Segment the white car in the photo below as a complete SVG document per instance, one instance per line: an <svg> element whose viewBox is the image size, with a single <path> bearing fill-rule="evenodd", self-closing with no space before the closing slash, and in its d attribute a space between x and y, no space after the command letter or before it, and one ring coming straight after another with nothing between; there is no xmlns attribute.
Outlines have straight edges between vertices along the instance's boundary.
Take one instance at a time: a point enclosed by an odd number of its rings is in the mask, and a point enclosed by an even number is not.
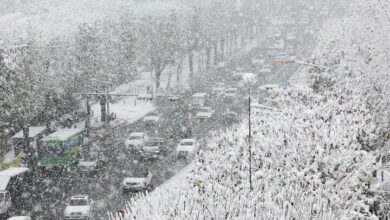
<svg viewBox="0 0 390 220"><path fill-rule="evenodd" d="M147 189L151 184L151 181L153 177L153 174L149 171L142 171L144 172L139 172L130 177L125 178L122 183L122 188L123 192L132 191L139 191Z"/></svg>
<svg viewBox="0 0 390 220"><path fill-rule="evenodd" d="M164 139L158 138L151 138L147 140L146 140L139 151L140 152L141 158L152 159L156 159L163 155L165 155L166 152L165 143Z"/></svg>
<svg viewBox="0 0 390 220"><path fill-rule="evenodd" d="M225 98L230 99L236 98L236 97L238 93L238 92L237 88L229 88L225 90L224 95Z"/></svg>
<svg viewBox="0 0 390 220"><path fill-rule="evenodd" d="M214 110L210 107L202 107L201 109L200 107L195 117L195 119L203 120L204 119L210 119L214 113Z"/></svg>
<svg viewBox="0 0 390 220"><path fill-rule="evenodd" d="M143 119L144 122L147 123L157 123L160 119L160 117L158 113L156 112L151 112L147 114Z"/></svg>
<svg viewBox="0 0 390 220"><path fill-rule="evenodd" d="M125 144L129 149L138 150L141 145L143 145L144 141L148 139L148 136L143 132L132 132L134 133L130 133L129 137L125 142Z"/></svg>
<svg viewBox="0 0 390 220"><path fill-rule="evenodd" d="M199 148L199 146L196 141L195 139L182 139L176 149L177 155L177 157L181 158L185 158L187 159L195 155L197 152Z"/></svg>
<svg viewBox="0 0 390 220"><path fill-rule="evenodd" d="M15 217L11 217L6 220L31 220L31 217L29 216L13 216Z"/></svg>
<svg viewBox="0 0 390 220"><path fill-rule="evenodd" d="M92 220L93 218L93 212L94 202L89 196L81 195L75 195L77 196L72 196L67 204L65 209L64 211L64 215L66 220Z"/></svg>

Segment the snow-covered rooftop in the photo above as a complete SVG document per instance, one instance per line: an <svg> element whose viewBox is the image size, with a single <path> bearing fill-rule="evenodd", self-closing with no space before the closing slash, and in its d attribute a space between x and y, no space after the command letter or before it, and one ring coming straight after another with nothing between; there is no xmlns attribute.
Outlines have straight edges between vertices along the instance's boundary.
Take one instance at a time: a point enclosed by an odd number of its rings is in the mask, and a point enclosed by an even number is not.
<svg viewBox="0 0 390 220"><path fill-rule="evenodd" d="M0 191L2 191L6 190L8 184L11 178L11 177L16 176L29 170L28 168L22 167L17 167L13 168L10 168L6 170L0 172Z"/></svg>
<svg viewBox="0 0 390 220"><path fill-rule="evenodd" d="M29 136L30 138L34 138L38 135L42 133L46 130L46 127L30 127L29 130ZM13 139L18 138L23 138L23 132L22 130L20 131L12 137Z"/></svg>
<svg viewBox="0 0 390 220"><path fill-rule="evenodd" d="M83 132L84 129L82 128L71 128L69 129L62 129L55 132L49 135L42 139L42 141L47 141L56 140L63 141L69 139L69 138L82 132Z"/></svg>
<svg viewBox="0 0 390 220"><path fill-rule="evenodd" d="M29 170L29 168L23 167L12 167L14 168L10 168L6 170L0 172L0 177L5 176L7 176L12 177L20 174L25 172Z"/></svg>
<svg viewBox="0 0 390 220"><path fill-rule="evenodd" d="M31 220L31 217L27 216L15 216L13 217L7 219L9 220Z"/></svg>

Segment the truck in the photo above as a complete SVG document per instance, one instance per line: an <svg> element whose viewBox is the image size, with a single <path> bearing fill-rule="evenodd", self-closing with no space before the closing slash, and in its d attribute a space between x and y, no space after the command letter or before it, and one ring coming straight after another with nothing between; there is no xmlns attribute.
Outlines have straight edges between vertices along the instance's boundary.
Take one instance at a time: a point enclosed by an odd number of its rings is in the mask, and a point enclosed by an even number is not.
<svg viewBox="0 0 390 220"><path fill-rule="evenodd" d="M29 197L29 193L31 189L32 185L32 176L29 168L23 167L14 167L0 172L0 215L8 215L11 209L16 210L30 209L27 206L31 205L27 199L26 201L26 197Z"/></svg>

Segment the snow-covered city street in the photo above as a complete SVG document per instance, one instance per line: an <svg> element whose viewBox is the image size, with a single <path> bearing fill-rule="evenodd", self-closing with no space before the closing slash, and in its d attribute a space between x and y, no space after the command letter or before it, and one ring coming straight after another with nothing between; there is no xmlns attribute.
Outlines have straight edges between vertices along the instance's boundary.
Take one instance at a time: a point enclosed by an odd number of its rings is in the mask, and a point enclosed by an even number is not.
<svg viewBox="0 0 390 220"><path fill-rule="evenodd" d="M390 56L390 5L383 1L311 0L93 0L0 0L0 159L0 220L98 220L265 219L299 220L324 219L390 219L390 66L388 60Z"/></svg>

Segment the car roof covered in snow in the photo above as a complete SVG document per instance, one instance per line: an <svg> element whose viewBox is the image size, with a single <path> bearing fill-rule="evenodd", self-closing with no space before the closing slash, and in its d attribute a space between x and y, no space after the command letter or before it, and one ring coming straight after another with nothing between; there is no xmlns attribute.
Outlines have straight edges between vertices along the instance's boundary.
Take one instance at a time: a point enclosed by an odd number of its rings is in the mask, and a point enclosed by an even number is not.
<svg viewBox="0 0 390 220"><path fill-rule="evenodd" d="M191 97L203 97L207 95L206 93L196 93Z"/></svg>
<svg viewBox="0 0 390 220"><path fill-rule="evenodd" d="M10 168L6 170L0 172L0 190L2 191L6 190L9 180L13 177L28 171L30 169L23 167L13 167L15 168Z"/></svg>
<svg viewBox="0 0 390 220"><path fill-rule="evenodd" d="M1 171L0 173L0 177L3 176L7 176L12 177L20 174L25 172L29 170L29 168L23 167L14 167L10 168L6 170Z"/></svg>
<svg viewBox="0 0 390 220"><path fill-rule="evenodd" d="M88 199L88 196L84 195L74 195L76 196L72 196L71 199Z"/></svg>
<svg viewBox="0 0 390 220"><path fill-rule="evenodd" d="M29 136L30 138L34 138L38 135L42 133L46 130L46 127L29 127ZM23 138L23 132L22 130L20 131L13 136L12 139L21 138Z"/></svg>
<svg viewBox="0 0 390 220"><path fill-rule="evenodd" d="M84 129L82 128L71 128L69 129L61 129L49 135L42 139L42 141L53 141L51 140L63 141L68 139L82 132L83 132Z"/></svg>
<svg viewBox="0 0 390 220"><path fill-rule="evenodd" d="M130 137L137 137L145 135L145 133L143 132L132 132L134 133L130 133Z"/></svg>
<svg viewBox="0 0 390 220"><path fill-rule="evenodd" d="M183 139L179 142L182 143L186 143L190 142L194 143L197 141L194 139Z"/></svg>

